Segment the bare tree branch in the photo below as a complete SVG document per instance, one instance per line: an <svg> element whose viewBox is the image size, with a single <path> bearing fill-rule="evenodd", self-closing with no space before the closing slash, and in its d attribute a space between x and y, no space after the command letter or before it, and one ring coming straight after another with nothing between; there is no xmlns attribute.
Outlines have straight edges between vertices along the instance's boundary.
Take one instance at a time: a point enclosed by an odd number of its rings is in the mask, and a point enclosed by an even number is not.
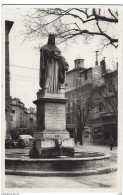
<svg viewBox="0 0 123 195"><path fill-rule="evenodd" d="M65 42L68 40L75 38L80 35L81 36L83 36L87 41L90 35L91 36L96 36L103 37L109 42L103 45L105 46L111 45L115 48L119 47L118 46L118 40L114 34L116 35L115 29L113 29L111 34L111 30L108 31L108 24L111 24L116 25L118 22L118 12L110 9L108 9L104 12L102 12L102 9L80 8L71 8L65 9L57 8L49 9L45 9L41 8L43 9L38 9L34 12L35 13L30 15L26 15L25 24L26 29L25 36L26 34L25 39L26 39L32 35L30 34L35 34L35 36L41 36L42 34L42 39L46 34L50 33L50 30L54 31L55 34L58 39L58 42L61 43ZM72 18L69 21L71 20L73 22L67 22L68 17ZM93 26L97 27L97 30L93 30ZM107 24L106 30L104 30L104 26L106 26ZM102 21L103 23L102 28L100 24L101 23L102 25ZM109 27L112 28L112 26Z"/></svg>
<svg viewBox="0 0 123 195"><path fill-rule="evenodd" d="M112 12L109 8L108 10L109 12L117 21L117 18Z"/></svg>
<svg viewBox="0 0 123 195"><path fill-rule="evenodd" d="M115 18L110 18L103 16L101 16L97 14L95 9L93 9L93 15L94 15L96 20L100 20L109 22L118 23L118 19L117 18L113 19Z"/></svg>

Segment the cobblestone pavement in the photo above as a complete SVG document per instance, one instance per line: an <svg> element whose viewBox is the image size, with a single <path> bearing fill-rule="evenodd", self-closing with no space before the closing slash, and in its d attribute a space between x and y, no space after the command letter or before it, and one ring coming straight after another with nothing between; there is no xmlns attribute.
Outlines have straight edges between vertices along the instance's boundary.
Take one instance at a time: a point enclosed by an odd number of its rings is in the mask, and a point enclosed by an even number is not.
<svg viewBox="0 0 123 195"><path fill-rule="evenodd" d="M115 188L115 190L117 185L116 181L117 176L117 172L113 172L115 173L111 173L99 175L84 176L64 177L44 177L24 176L20 176L10 175L6 175L6 181L5 179L6 187L9 188L88 188L97 188L110 189ZM75 147L75 151L80 152L82 151L87 152L104 152L111 154L110 161L110 162L115 163L117 162L117 149L115 146L112 151L110 150L108 146L101 146L93 145L89 144L91 145L86 145L82 146L78 145ZM7 149L5 153L10 155L14 153L18 154L19 153L28 153L29 148L24 149Z"/></svg>
<svg viewBox="0 0 123 195"><path fill-rule="evenodd" d="M6 175L6 188L101 188L110 189L114 188L114 190L117 186L116 181L117 172L112 173L100 175L83 176L73 177L38 177L22 176Z"/></svg>

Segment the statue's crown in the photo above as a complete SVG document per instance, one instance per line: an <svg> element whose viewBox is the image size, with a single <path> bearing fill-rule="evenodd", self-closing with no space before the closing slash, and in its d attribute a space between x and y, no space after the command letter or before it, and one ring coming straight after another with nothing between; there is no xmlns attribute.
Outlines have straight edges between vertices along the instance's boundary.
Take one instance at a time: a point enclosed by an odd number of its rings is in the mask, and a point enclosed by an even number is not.
<svg viewBox="0 0 123 195"><path fill-rule="evenodd" d="M55 34L50 33L49 36L49 38L55 38Z"/></svg>

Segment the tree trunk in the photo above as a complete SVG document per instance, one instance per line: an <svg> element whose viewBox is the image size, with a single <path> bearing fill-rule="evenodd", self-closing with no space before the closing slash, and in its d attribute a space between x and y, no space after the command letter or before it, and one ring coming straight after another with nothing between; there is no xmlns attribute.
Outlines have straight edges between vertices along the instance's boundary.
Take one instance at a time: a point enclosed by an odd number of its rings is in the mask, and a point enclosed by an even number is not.
<svg viewBox="0 0 123 195"><path fill-rule="evenodd" d="M83 141L82 130L80 128L80 145L83 145Z"/></svg>

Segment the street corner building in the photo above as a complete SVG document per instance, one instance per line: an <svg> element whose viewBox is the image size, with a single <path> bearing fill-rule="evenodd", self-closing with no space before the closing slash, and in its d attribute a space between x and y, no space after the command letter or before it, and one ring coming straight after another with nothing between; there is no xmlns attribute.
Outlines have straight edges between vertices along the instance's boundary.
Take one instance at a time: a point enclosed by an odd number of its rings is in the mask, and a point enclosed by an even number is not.
<svg viewBox="0 0 123 195"><path fill-rule="evenodd" d="M117 109L118 77L118 70L112 70L107 69L105 58L99 62L95 60L95 67L85 68L84 65L84 59L77 59L73 62L75 63L74 68L66 73L66 96L69 100L66 106L66 112L67 128L70 133L71 137L75 137L75 142L82 142L82 138L85 143L91 142L90 143L98 144L107 145L109 139L111 135L115 141L115 145L117 145ZM116 65L118 68L118 63Z"/></svg>

